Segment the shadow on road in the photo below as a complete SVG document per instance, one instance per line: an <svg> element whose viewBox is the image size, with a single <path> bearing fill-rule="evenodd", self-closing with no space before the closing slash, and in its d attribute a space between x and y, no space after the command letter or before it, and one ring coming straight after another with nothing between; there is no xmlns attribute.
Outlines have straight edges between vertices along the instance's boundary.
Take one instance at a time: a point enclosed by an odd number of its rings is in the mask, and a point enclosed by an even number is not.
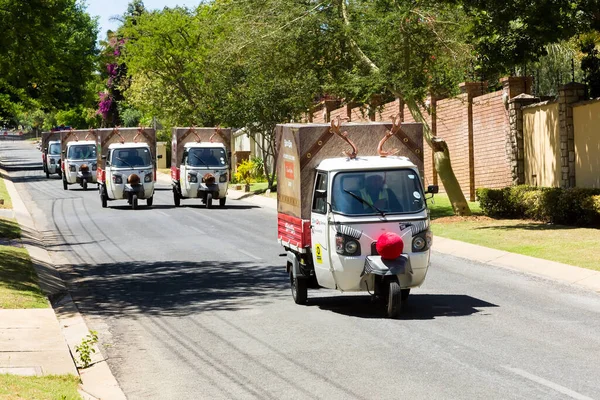
<svg viewBox="0 0 600 400"><path fill-rule="evenodd" d="M62 277L69 284L71 293L81 311L89 315L112 316L131 316L136 314L180 316L206 311L221 310L239 310L272 300L273 295L287 287L287 275L277 267L244 262L231 262L207 261L205 262L133 262L90 265L72 265L67 268L61 268ZM272 299L267 300L267 294Z"/></svg>
<svg viewBox="0 0 600 400"><path fill-rule="evenodd" d="M218 205L213 205L210 211L227 210L235 210L233 209L240 210L250 209L261 208L255 205L251 205L243 204L245 205L237 204L227 204L222 207ZM183 204L181 207L193 209L206 209L206 206L201 204L191 204L187 205Z"/></svg>
<svg viewBox="0 0 600 400"><path fill-rule="evenodd" d="M494 307L499 306L467 295L439 294L411 294L409 298L402 306L401 320L428 320L440 317L468 316L480 312L477 308ZM317 306L321 309L344 315L362 318L387 318L383 302L372 301L370 295L337 296L333 297L311 298L309 293L309 306Z"/></svg>
<svg viewBox="0 0 600 400"><path fill-rule="evenodd" d="M21 183L26 182L28 183L44 181L49 181L53 180L57 181L61 181L63 179L56 175L52 175L48 178L45 177L45 175L39 175L35 176L11 176L6 178L10 180L14 183ZM58 189L61 186L57 186Z"/></svg>
<svg viewBox="0 0 600 400"><path fill-rule="evenodd" d="M154 204L150 207L146 205L146 200L142 199L138 202L138 207L134 212L141 211L150 211L153 209L170 209L175 207L171 205L159 204ZM108 206L109 209L122 211L124 210L133 211L132 206L127 204L127 200L116 200L122 202L122 205L113 205L112 206L110 202Z"/></svg>

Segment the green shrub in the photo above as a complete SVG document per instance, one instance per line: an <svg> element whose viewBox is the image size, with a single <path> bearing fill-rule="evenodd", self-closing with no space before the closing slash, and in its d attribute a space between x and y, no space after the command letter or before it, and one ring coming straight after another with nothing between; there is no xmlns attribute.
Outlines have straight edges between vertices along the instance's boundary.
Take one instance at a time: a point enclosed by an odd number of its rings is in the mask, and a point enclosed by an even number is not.
<svg viewBox="0 0 600 400"><path fill-rule="evenodd" d="M522 185L500 189L478 189L477 193L483 213L488 216L495 218L524 218L565 225L586 226L600 226L600 189L571 188L567 189L553 188L541 188Z"/></svg>

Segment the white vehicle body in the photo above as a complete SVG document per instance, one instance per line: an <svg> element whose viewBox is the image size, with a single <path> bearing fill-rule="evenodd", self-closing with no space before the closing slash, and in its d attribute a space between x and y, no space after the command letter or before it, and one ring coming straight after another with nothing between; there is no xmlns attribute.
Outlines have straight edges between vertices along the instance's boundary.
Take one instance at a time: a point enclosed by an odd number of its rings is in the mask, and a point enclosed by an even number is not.
<svg viewBox="0 0 600 400"><path fill-rule="evenodd" d="M74 184L78 183L87 189L87 183L97 183L97 178L96 174L97 166L96 141L72 141L67 143L64 155L63 168L63 181L66 189L66 185ZM82 165L85 168L82 170Z"/></svg>
<svg viewBox="0 0 600 400"><path fill-rule="evenodd" d="M406 257L404 268L400 268L396 275L401 289L408 289L420 286L424 280L429 266L430 258L431 234L429 230L429 216L417 167L404 157L363 157L353 160L344 158L323 160L317 168L317 178L315 182L315 193L321 189L316 185L324 185L322 177L326 177L327 206L318 211L314 206L311 216L311 226L312 260L314 265L316 279L320 286L345 291L373 291L375 285L373 273L364 274L366 259L373 257L372 261L377 263L381 261L375 250L375 244L383 232L392 232L398 234L404 242L404 249L402 255ZM341 192L341 179L365 176L369 177L371 173L406 178L394 192L403 208L403 212L386 212L382 215L368 205L353 213L345 213L339 203L342 195L350 199L351 195ZM354 254L336 252L336 238L341 235L358 243L360 249ZM419 235L427 241L424 248L416 251L413 245L413 239ZM366 193L364 188L357 187L352 191L357 194ZM359 202L353 198L356 207Z"/></svg>
<svg viewBox="0 0 600 400"><path fill-rule="evenodd" d="M431 186L424 192L418 168L407 157L370 157L324 159L317 165L312 196L310 222L279 214L279 241L287 250L287 263L294 299L299 305L306 302L307 288L311 285L343 291L367 291L386 301L388 317L399 316L401 302L407 299L411 289L422 285L430 264L430 250L432 243L429 213L426 204L425 193L437 193L437 186ZM379 254L379 246L390 234L394 238L396 254L391 259ZM304 242L303 247L294 246L294 240ZM378 182L377 189L373 189L374 182Z"/></svg>
<svg viewBox="0 0 600 400"><path fill-rule="evenodd" d="M144 143L114 143L109 145L106 160L105 176L107 200L119 200L126 199L131 202L135 194L135 207L137 207L137 199L146 199L150 206L153 199L155 182L154 169L152 158L152 153L148 144ZM139 177L139 184L131 184L130 177L135 174Z"/></svg>
<svg viewBox="0 0 600 400"><path fill-rule="evenodd" d="M228 192L229 170L229 166L226 147L223 143L198 142L190 142L185 144L184 148L183 159L180 167L179 180L174 182L175 190L180 190L180 194L181 198L201 198L210 208L212 200L219 200L221 207L225 204L226 197ZM211 175L214 179L207 180Z"/></svg>
<svg viewBox="0 0 600 400"><path fill-rule="evenodd" d="M47 175L52 174L56 174L61 175L61 141L49 141L48 144L47 149L44 149L45 157L45 171Z"/></svg>

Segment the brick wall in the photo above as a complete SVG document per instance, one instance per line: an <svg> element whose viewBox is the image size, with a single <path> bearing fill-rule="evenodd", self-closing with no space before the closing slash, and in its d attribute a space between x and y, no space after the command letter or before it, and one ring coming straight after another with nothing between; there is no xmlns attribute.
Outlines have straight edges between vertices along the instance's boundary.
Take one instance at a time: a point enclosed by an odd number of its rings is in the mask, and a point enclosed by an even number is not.
<svg viewBox="0 0 600 400"><path fill-rule="evenodd" d="M437 101L437 136L443 138L446 142L448 146L453 170L464 194L468 199L469 195L470 180L469 173L469 140L468 136L469 132L468 121L468 102L466 93L453 98L447 99Z"/></svg>
<svg viewBox="0 0 600 400"><path fill-rule="evenodd" d="M507 138L509 126L508 111L504 104L501 91L500 91L473 98L473 135L474 155L475 187L500 188L512 185L510 157L507 153Z"/></svg>

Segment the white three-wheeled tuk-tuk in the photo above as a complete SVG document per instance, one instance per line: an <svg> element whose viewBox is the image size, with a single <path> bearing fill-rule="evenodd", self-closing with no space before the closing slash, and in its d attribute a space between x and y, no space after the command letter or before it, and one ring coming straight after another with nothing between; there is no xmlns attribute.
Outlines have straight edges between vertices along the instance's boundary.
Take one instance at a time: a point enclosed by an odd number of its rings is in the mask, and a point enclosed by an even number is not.
<svg viewBox="0 0 600 400"><path fill-rule="evenodd" d="M342 129L338 119L329 126L320 124L300 125L286 124L277 127L278 158L278 239L287 251L287 268L295 302L301 304L307 302L308 288L314 286L349 291L368 291L385 302L388 317L398 317L402 300L407 299L411 289L423 284L430 262L430 249L432 241L425 195L437 192L437 186L431 186L425 192L421 178L423 166L422 149L422 128L420 124L381 123L347 124ZM338 157L342 142L334 136L339 136L352 146L352 151L346 153L346 157ZM392 137L399 145L399 151L386 152L383 148L384 143ZM403 155L391 155L398 152Z"/></svg>
<svg viewBox="0 0 600 400"><path fill-rule="evenodd" d="M213 201L218 201L221 207L225 206L229 179L229 160L231 153L231 129L213 128L172 128L171 168L172 186L174 203L176 207L180 206L181 200L199 198L208 208L212 207Z"/></svg>
<svg viewBox="0 0 600 400"><path fill-rule="evenodd" d="M61 133L59 130L54 130L50 132L42 132L41 147L42 154L43 170L47 178L52 174L58 174L59 178L61 175L61 145L60 141Z"/></svg>
<svg viewBox="0 0 600 400"><path fill-rule="evenodd" d="M63 163L61 163L63 187L64 191L68 189L68 185L79 184L86 191L89 184L97 183L96 171L97 167L97 157L95 135L93 130L87 131L81 130L61 131L61 151ZM80 141L80 136L84 139Z"/></svg>
<svg viewBox="0 0 600 400"><path fill-rule="evenodd" d="M116 128L112 129L97 129L98 163L97 176L102 207L106 209L108 201L115 200L126 200L133 209L137 209L139 200L145 199L148 207L152 206L156 176L156 138L154 129L134 128L127 128L121 129Z"/></svg>

